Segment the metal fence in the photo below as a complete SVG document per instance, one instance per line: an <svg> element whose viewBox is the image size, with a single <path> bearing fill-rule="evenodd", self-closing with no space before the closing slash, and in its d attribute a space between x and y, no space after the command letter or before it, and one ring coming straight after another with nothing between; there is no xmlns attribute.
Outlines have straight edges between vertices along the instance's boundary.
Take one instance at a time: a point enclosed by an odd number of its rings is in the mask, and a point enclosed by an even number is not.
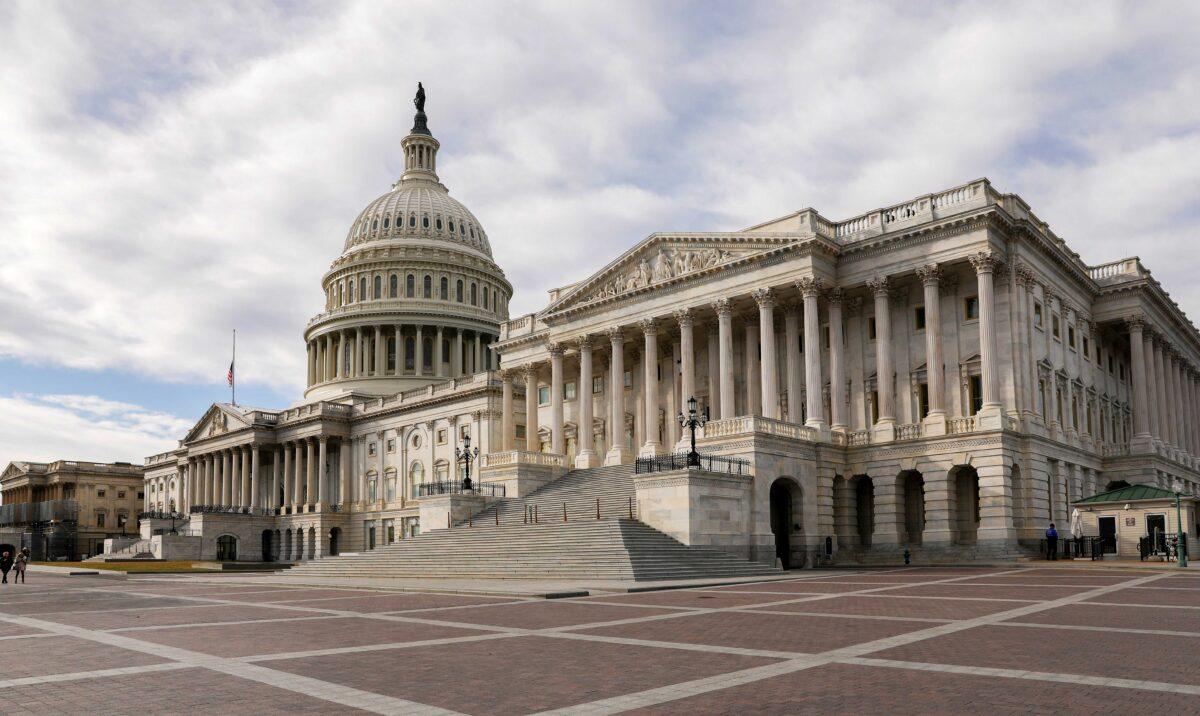
<svg viewBox="0 0 1200 716"><path fill-rule="evenodd" d="M1083 559L1098 560L1103 559L1104 549L1104 543L1101 537L1058 537L1056 541L1056 550L1052 553L1050 549L1050 541L1044 537L1040 542L1040 550L1042 555L1049 559L1053 553L1053 558L1064 559Z"/></svg>
<svg viewBox="0 0 1200 716"><path fill-rule="evenodd" d="M491 497L504 497L506 492L504 485L496 483L472 482L469 487L464 487L461 481L442 481L444 482L422 483L417 485L417 497L460 494L476 494Z"/></svg>
<svg viewBox="0 0 1200 716"><path fill-rule="evenodd" d="M19 503L8 505L0 505L0 526L28 525L43 523L76 521L78 513L78 502L74 500L54 500L29 503Z"/></svg>
<svg viewBox="0 0 1200 716"><path fill-rule="evenodd" d="M650 457L643 457L635 459L635 474L639 474L686 469L701 469L706 471L740 475L749 474L749 462L741 458L709 455L685 452L680 452Z"/></svg>

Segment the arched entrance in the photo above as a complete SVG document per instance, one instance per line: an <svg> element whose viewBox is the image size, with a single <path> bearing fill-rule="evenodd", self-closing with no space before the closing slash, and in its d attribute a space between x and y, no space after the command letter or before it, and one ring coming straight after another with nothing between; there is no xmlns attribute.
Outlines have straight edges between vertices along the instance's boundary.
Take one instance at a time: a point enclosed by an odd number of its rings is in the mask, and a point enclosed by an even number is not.
<svg viewBox="0 0 1200 716"><path fill-rule="evenodd" d="M1124 480L1115 480L1107 483L1105 491L1110 491L1125 488L1130 486L1128 482Z"/></svg>
<svg viewBox="0 0 1200 716"><path fill-rule="evenodd" d="M785 569L803 567L805 559L802 522L803 511L802 488L791 478L784 477L773 481L770 490L770 512L771 528L775 538L776 556Z"/></svg>
<svg viewBox="0 0 1200 716"><path fill-rule="evenodd" d="M310 527L308 531L307 553L310 560L316 557L316 531L314 527Z"/></svg>
<svg viewBox="0 0 1200 716"><path fill-rule="evenodd" d="M328 554L331 556L339 556L339 549L340 535L341 531L339 527L335 527L330 529L329 538L329 545Z"/></svg>
<svg viewBox="0 0 1200 716"><path fill-rule="evenodd" d="M274 556L273 543L273 532L270 530L263 530L261 537L261 561L266 562L273 561Z"/></svg>
<svg viewBox="0 0 1200 716"><path fill-rule="evenodd" d="M900 473L899 479L899 486L903 499L903 506L905 537L905 542L909 544L918 545L922 543L925 524L924 476L918 471L912 470Z"/></svg>
<svg viewBox="0 0 1200 716"><path fill-rule="evenodd" d="M956 542L960 544L974 544L977 540L978 527L980 522L979 477L975 467L963 464L952 469L952 483L954 490L954 523L956 530Z"/></svg>
<svg viewBox="0 0 1200 716"><path fill-rule="evenodd" d="M219 561L235 561L237 558L237 538L229 534L218 537L217 542L216 559Z"/></svg>
<svg viewBox="0 0 1200 716"><path fill-rule="evenodd" d="M851 479L855 492L856 518L856 526L859 545L865 548L871 547L874 528L874 491L872 478L867 475L858 475Z"/></svg>
<svg viewBox="0 0 1200 716"><path fill-rule="evenodd" d="M289 527L284 533L282 549L283 557L284 561L291 561L292 557L293 533Z"/></svg>

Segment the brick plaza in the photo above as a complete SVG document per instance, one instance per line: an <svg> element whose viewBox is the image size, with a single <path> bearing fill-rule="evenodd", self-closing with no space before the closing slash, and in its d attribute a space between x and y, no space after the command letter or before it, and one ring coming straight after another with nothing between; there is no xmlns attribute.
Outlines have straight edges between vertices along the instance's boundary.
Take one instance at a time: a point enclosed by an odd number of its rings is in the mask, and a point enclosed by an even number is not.
<svg viewBox="0 0 1200 716"><path fill-rule="evenodd" d="M988 709L989 713L1131 712L1135 709L1200 712L1200 576L1130 568L1020 567L805 571L777 581L635 593L612 593L557 600L284 585L236 578L163 577L119 579L31 573L28 585L0 585L0 713L177 713L199 708L253 714L332 712L518 714L558 711L564 713L931 713Z"/></svg>

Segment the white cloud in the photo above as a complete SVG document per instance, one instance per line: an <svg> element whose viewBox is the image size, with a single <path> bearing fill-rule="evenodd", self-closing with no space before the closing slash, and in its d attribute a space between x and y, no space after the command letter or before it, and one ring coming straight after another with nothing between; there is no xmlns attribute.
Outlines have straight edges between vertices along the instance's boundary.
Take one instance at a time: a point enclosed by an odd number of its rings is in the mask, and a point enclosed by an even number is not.
<svg viewBox="0 0 1200 716"><path fill-rule="evenodd" d="M320 307L319 277L340 250L350 219L400 173L399 139L408 130L415 80L427 84L431 127L442 143L441 178L487 227L496 256L517 288L514 313L542 307L546 288L580 279L653 230L737 228L808 205L835 219L986 175L1003 191L1017 191L1086 259L1097 262L1124 256L1133 237L1143 258L1194 316L1200 293L1187 282L1200 260L1184 246L1197 213L1200 56L1189 30L1200 22L1200 7L1177 4L842 4L716 6L636 3L381 3L180 5L30 2L0 6L0 286L0 353L39 363L131 370L165 380L221 380L228 360L228 330L239 327L239 379L297 393L303 375L302 326Z"/></svg>
<svg viewBox="0 0 1200 716"><path fill-rule="evenodd" d="M15 460L44 461L67 459L94 461L125 461L139 463L145 456L172 449L184 432L192 426L191 421L136 405L112 401L89 395L18 395L0 397L0 464Z"/></svg>

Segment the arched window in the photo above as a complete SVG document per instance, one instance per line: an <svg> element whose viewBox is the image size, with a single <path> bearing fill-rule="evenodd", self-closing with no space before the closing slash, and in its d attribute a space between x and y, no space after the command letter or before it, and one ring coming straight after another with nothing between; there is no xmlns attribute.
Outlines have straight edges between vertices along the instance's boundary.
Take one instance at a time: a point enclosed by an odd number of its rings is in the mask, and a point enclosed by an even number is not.
<svg viewBox="0 0 1200 716"><path fill-rule="evenodd" d="M498 296L496 291L494 289L492 292L492 305L494 311L499 312Z"/></svg>
<svg viewBox="0 0 1200 716"><path fill-rule="evenodd" d="M387 371L396 371L396 355L397 341L395 338L389 337L387 340Z"/></svg>
<svg viewBox="0 0 1200 716"><path fill-rule="evenodd" d="M406 277L406 297L410 298L415 297L415 277L411 274Z"/></svg>
<svg viewBox="0 0 1200 716"><path fill-rule="evenodd" d="M429 219L430 218L426 215L422 217L422 228L428 229L430 224Z"/></svg>
<svg viewBox="0 0 1200 716"><path fill-rule="evenodd" d="M463 302L463 282L460 278L456 283L456 301L460 303Z"/></svg>
<svg viewBox="0 0 1200 716"><path fill-rule="evenodd" d="M415 339L411 336L405 338L405 351L404 364L406 370L415 370Z"/></svg>
<svg viewBox="0 0 1200 716"><path fill-rule="evenodd" d="M362 301L366 300L368 296L368 286L366 277L361 277L359 281L359 300Z"/></svg>
<svg viewBox="0 0 1200 716"><path fill-rule="evenodd" d="M352 303L355 299L354 300L355 293L353 280L351 279L347 284L348 295L347 296L347 302Z"/></svg>
<svg viewBox="0 0 1200 716"><path fill-rule="evenodd" d="M396 298L398 294L398 277L394 274L392 274L389 279L389 298Z"/></svg>
<svg viewBox="0 0 1200 716"><path fill-rule="evenodd" d="M443 276L440 280L440 296L441 300L448 300L448 278Z"/></svg>
<svg viewBox="0 0 1200 716"><path fill-rule="evenodd" d="M388 230L390 222L390 217L385 216L383 222L383 228Z"/></svg>
<svg viewBox="0 0 1200 716"><path fill-rule="evenodd" d="M410 475L411 483L415 485L424 483L424 472L423 465L419 462L413 462L410 468Z"/></svg>
<svg viewBox="0 0 1200 716"><path fill-rule="evenodd" d="M449 232L453 233L455 230L454 222L451 218L449 221L448 219L448 226Z"/></svg>
<svg viewBox="0 0 1200 716"><path fill-rule="evenodd" d="M372 231L377 230L379 222L377 218L372 221L372 225L371 227Z"/></svg>
<svg viewBox="0 0 1200 716"><path fill-rule="evenodd" d="M470 294L471 298L471 305L475 306L478 305L478 287L476 283L472 282Z"/></svg>
<svg viewBox="0 0 1200 716"><path fill-rule="evenodd" d="M460 234L464 236L466 235L466 225L461 223L460 224Z"/></svg>
<svg viewBox="0 0 1200 716"><path fill-rule="evenodd" d="M423 366L424 370L431 371L433 367L434 356L433 349L434 346L432 337L427 336L423 338Z"/></svg>
<svg viewBox="0 0 1200 716"><path fill-rule="evenodd" d="M382 298L382 280L381 276L376 275L374 278L374 282L373 293L374 299L378 300Z"/></svg>
<svg viewBox="0 0 1200 716"><path fill-rule="evenodd" d="M485 285L482 292L483 306L486 310L489 306L489 294L488 290Z"/></svg>
<svg viewBox="0 0 1200 716"><path fill-rule="evenodd" d="M437 217L435 224L436 224L436 230L441 231L443 226L441 217Z"/></svg>
<svg viewBox="0 0 1200 716"><path fill-rule="evenodd" d="M432 298L432 277L429 275L425 275L423 281L423 298Z"/></svg>
<svg viewBox="0 0 1200 716"><path fill-rule="evenodd" d="M409 227L411 228L416 226L416 218L415 214L409 216Z"/></svg>

